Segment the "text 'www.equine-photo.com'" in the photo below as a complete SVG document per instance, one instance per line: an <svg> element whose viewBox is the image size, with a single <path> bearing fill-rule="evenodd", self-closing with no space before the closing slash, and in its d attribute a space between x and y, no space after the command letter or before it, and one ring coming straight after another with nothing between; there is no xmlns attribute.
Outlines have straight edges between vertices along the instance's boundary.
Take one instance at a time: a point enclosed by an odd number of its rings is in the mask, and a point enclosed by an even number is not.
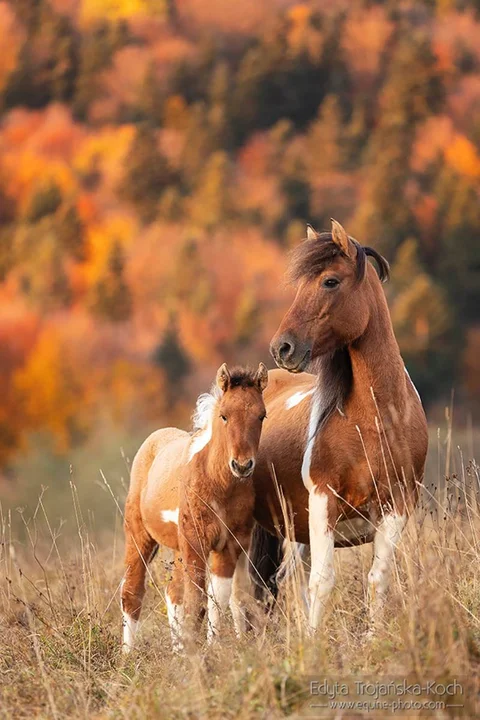
<svg viewBox="0 0 480 720"><path fill-rule="evenodd" d="M472 0L0 0L0 720L279 720L283 718L472 720L480 716L480 223L480 3Z"/></svg>

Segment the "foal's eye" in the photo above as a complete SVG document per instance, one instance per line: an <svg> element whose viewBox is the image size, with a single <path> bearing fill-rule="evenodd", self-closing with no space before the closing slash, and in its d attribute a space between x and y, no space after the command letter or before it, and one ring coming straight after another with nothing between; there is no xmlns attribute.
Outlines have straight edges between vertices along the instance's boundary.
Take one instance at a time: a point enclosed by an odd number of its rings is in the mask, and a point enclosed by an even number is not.
<svg viewBox="0 0 480 720"><path fill-rule="evenodd" d="M223 422L226 423L227 421L227 417L225 415L221 414L220 416Z"/></svg>
<svg viewBox="0 0 480 720"><path fill-rule="evenodd" d="M262 423L266 418L267 416L266 412L261 415L260 415L259 419Z"/></svg>
<svg viewBox="0 0 480 720"><path fill-rule="evenodd" d="M330 278L326 278L322 283L322 287L329 289L333 289L337 287L340 283L340 282L337 278L331 277Z"/></svg>

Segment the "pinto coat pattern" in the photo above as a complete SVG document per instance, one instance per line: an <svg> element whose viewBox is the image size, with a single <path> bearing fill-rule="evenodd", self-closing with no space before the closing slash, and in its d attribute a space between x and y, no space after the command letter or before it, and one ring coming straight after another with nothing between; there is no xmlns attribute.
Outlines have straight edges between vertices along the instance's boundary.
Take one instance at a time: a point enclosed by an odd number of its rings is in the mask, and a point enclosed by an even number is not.
<svg viewBox="0 0 480 720"><path fill-rule="evenodd" d="M143 600L148 566L159 544L175 552L172 578L167 589L167 607L174 648L181 649L186 622L191 630L196 630L203 616L207 574L210 578L208 593L208 635L211 640L219 631L221 614L229 604L234 572L240 556L248 552L253 521L254 493L252 476L255 466L265 409L262 393L268 383L268 372L261 362L256 372L237 368L230 371L224 363L218 371L213 392L199 397L194 418L196 430L193 435L175 428L159 429L143 443L134 460L125 511L125 573L121 591L121 600L124 619L123 646L125 651L132 649ZM233 607L233 614L238 632L244 628L244 616Z"/></svg>
<svg viewBox="0 0 480 720"><path fill-rule="evenodd" d="M333 220L331 233L317 233L309 226L306 240L293 252L290 273L298 292L271 343L271 352L280 370L270 373L269 388L265 395L268 417L265 424L255 476L256 499L255 518L264 529L254 532L251 559L257 565L266 546L273 557L271 536L266 542L265 531L279 538L286 535L276 484L280 486L292 515L296 541L310 543L312 559L309 620L312 628L317 628L334 582L333 547L374 541L374 561L369 575L370 613L373 621L384 602L393 555L408 517L417 502L418 486L423 478L427 447L427 423L420 399L407 373L395 337L381 281L388 278L388 263L370 247L364 247L347 235L342 226ZM263 559L263 565L271 575L261 579L272 587L272 567ZM367 258L372 257L378 265L378 274Z"/></svg>

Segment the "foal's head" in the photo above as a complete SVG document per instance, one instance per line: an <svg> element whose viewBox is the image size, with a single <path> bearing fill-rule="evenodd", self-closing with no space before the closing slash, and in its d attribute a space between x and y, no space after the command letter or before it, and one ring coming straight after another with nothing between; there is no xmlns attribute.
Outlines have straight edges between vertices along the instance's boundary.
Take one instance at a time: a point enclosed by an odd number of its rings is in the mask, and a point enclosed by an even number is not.
<svg viewBox="0 0 480 720"><path fill-rule="evenodd" d="M233 475L243 479L251 476L254 470L258 449L263 421L266 416L265 407L262 394L268 383L268 371L264 364L260 363L257 372L240 368L228 369L226 364L222 365L217 372L216 383L221 392L221 396L216 407L216 411L213 421L213 433L214 437L221 439L226 450L229 467Z"/></svg>
<svg viewBox="0 0 480 720"><path fill-rule="evenodd" d="M367 261L367 256L373 257L377 262L381 282L388 277L389 267L387 261L373 249L362 246L349 236L339 223L332 219L332 233L318 233L308 226L306 239L293 253L290 273L292 280L298 284L298 290L294 301L271 342L271 352L278 365L292 372L303 372L311 360L352 343L364 333L369 321L370 315L378 297L379 281L374 269Z"/></svg>

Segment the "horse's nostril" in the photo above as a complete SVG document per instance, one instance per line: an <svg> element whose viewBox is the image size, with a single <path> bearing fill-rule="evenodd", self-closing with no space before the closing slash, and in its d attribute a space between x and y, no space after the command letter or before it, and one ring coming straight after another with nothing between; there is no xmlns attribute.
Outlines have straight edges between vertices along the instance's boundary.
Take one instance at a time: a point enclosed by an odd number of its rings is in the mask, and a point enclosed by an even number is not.
<svg viewBox="0 0 480 720"><path fill-rule="evenodd" d="M284 341L280 346L278 350L278 353L281 359L285 359L286 358L291 354L293 349L291 343L287 341Z"/></svg>
<svg viewBox="0 0 480 720"><path fill-rule="evenodd" d="M246 476L252 472L254 465L254 460L250 459L242 464L234 459L232 459L230 463L231 468L234 473L238 476L243 477L241 476Z"/></svg>

